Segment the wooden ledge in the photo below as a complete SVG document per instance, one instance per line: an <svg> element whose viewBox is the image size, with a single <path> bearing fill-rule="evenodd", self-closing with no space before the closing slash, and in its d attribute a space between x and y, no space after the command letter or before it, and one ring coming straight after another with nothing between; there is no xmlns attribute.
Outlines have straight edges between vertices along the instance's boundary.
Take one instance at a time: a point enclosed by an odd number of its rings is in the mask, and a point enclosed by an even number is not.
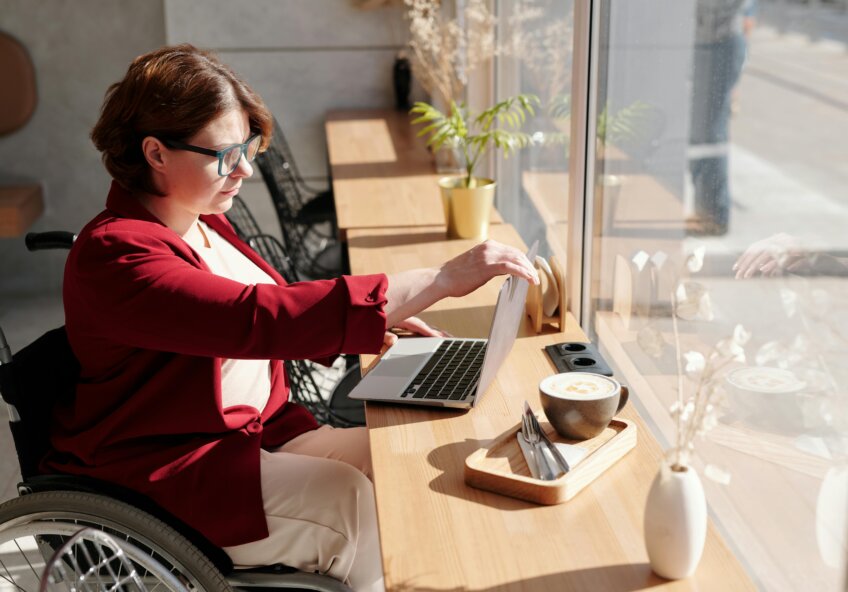
<svg viewBox="0 0 848 592"><path fill-rule="evenodd" d="M41 186L37 184L24 184L26 185L0 186L0 236L5 238L21 236L43 212L44 206Z"/></svg>

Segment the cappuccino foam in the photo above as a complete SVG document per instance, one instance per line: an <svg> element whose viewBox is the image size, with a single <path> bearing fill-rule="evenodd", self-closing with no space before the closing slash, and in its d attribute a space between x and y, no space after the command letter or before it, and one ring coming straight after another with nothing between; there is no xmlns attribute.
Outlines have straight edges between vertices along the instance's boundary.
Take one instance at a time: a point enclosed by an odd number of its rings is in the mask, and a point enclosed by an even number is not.
<svg viewBox="0 0 848 592"><path fill-rule="evenodd" d="M618 386L612 381L600 375L582 373L580 374L568 374L558 375L547 380L543 384L544 391L556 397L571 399L598 399L606 397L614 393Z"/></svg>
<svg viewBox="0 0 848 592"><path fill-rule="evenodd" d="M767 367L748 367L735 370L728 375L728 382L741 389L763 393L783 393L796 391L804 387L804 382L799 380L793 372L779 368Z"/></svg>

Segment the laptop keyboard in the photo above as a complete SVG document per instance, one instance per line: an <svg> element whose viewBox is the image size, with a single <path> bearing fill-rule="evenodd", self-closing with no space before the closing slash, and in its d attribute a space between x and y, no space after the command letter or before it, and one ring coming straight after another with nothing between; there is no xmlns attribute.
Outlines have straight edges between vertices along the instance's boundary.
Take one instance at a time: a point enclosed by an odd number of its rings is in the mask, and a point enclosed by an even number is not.
<svg viewBox="0 0 848 592"><path fill-rule="evenodd" d="M401 397L421 399L464 400L475 391L479 378L487 343L487 341L445 340L433 354L427 363L413 380Z"/></svg>

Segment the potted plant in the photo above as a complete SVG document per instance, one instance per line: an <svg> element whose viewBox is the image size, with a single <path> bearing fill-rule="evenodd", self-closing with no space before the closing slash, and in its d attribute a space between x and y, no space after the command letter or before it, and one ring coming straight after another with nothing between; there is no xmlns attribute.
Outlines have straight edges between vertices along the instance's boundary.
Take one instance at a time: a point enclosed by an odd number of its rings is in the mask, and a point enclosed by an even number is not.
<svg viewBox="0 0 848 592"><path fill-rule="evenodd" d="M419 116L411 124L426 124L418 133L418 137L428 135L427 143L434 151L446 146L453 148L459 154L464 175L457 177L444 177L439 180L449 237L483 239L487 238L489 219L494 198L495 180L474 176L475 169L482 157L492 149L501 149L506 157L514 150L528 146L531 142L531 136L520 131L528 115L534 115L540 100L535 95L521 94L504 100L479 113L474 113L463 103L451 102L451 109L447 115L428 103L416 102L410 112Z"/></svg>
<svg viewBox="0 0 848 592"><path fill-rule="evenodd" d="M604 161L607 157L607 146L614 145L623 150L637 150L649 142L657 124L657 113L655 108L640 100L614 111L606 104L597 117L595 134L597 161ZM595 186L595 216L602 229L611 228L624 178L620 175L606 172L606 166L596 167ZM555 96L548 108L548 114L561 131L547 135L546 144L565 144L566 156L569 150L569 137L571 98L567 93Z"/></svg>

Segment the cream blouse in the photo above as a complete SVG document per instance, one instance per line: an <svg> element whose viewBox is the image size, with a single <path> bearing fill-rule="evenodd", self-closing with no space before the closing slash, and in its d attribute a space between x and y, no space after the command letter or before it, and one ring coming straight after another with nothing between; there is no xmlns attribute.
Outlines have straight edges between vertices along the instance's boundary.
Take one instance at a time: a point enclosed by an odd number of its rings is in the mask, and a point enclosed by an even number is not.
<svg viewBox="0 0 848 592"><path fill-rule="evenodd" d="M258 267L227 241L201 221L197 222L200 232L191 232L184 238L197 252L214 274L248 285L277 283L272 278ZM261 412L270 397L270 360L256 360L222 359L222 408L238 405L250 405Z"/></svg>

